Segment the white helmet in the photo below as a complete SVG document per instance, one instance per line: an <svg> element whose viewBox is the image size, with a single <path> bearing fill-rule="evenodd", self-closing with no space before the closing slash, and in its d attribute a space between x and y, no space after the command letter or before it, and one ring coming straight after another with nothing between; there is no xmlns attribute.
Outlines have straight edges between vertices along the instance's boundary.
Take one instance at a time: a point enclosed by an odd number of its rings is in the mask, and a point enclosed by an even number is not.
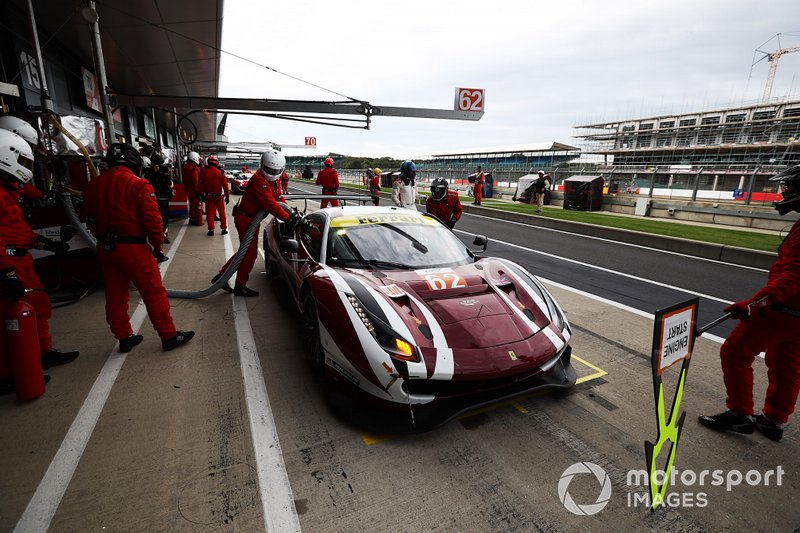
<svg viewBox="0 0 800 533"><path fill-rule="evenodd" d="M268 181L275 181L280 177L284 170L286 163L285 156L276 150L272 149L262 154L261 159L261 169Z"/></svg>
<svg viewBox="0 0 800 533"><path fill-rule="evenodd" d="M31 146L21 137L7 130L0 130L0 171L3 171L23 184L27 184L33 177L33 164L34 160Z"/></svg>
<svg viewBox="0 0 800 533"><path fill-rule="evenodd" d="M147 169L151 168L151 162L150 158L146 156L141 156L142 162L142 167L143 169Z"/></svg>
<svg viewBox="0 0 800 533"><path fill-rule="evenodd" d="M187 157L188 161L195 163L197 165L201 164L200 163L200 156L197 152L191 151L187 154Z"/></svg>
<svg viewBox="0 0 800 533"><path fill-rule="evenodd" d="M20 118L8 115L0 117L0 129L11 131L21 137L33 147L37 145L39 138L37 130L26 121Z"/></svg>

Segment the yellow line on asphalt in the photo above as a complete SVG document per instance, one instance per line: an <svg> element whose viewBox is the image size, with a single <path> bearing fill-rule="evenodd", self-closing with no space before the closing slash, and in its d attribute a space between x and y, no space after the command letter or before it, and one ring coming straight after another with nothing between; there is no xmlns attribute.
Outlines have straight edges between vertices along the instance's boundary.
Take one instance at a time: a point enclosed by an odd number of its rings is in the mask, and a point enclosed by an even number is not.
<svg viewBox="0 0 800 533"><path fill-rule="evenodd" d="M578 357L573 354L571 357L589 367L595 371L595 373L590 375L581 377L576 380L576 384L582 383L608 375L608 373L600 368Z"/></svg>

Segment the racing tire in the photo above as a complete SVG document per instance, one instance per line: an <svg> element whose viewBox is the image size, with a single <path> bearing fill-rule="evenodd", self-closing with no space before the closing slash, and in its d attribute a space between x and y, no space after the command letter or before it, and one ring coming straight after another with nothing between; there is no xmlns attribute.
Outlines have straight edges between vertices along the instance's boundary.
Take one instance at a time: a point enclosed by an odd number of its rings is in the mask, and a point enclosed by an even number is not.
<svg viewBox="0 0 800 533"><path fill-rule="evenodd" d="M325 357L320 338L320 333L318 315L315 300L309 291L303 298L301 321L304 347L309 364L313 372L318 375L322 375L324 371Z"/></svg>

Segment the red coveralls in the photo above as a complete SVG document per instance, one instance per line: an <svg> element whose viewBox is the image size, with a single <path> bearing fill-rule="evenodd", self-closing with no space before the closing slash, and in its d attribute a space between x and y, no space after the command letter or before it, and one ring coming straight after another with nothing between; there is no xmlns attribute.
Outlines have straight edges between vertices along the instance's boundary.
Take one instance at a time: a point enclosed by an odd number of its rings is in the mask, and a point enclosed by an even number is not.
<svg viewBox="0 0 800 533"><path fill-rule="evenodd" d="M436 200L430 195L426 201L426 211L435 216L441 221L452 229L457 221L461 218L463 210L456 191L448 190L446 196L441 200Z"/></svg>
<svg viewBox="0 0 800 533"><path fill-rule="evenodd" d="M377 175L373 175L370 179L369 184L369 188L371 197L374 205L379 205L380 189L380 177Z"/></svg>
<svg viewBox="0 0 800 533"><path fill-rule="evenodd" d="M203 226L202 217L202 207L201 203L197 197L199 176L200 169L194 162L188 161L182 166L182 178L187 196L189 208L189 221L191 225Z"/></svg>
<svg viewBox="0 0 800 533"><path fill-rule="evenodd" d="M198 189L198 193L205 195L206 207L206 217L209 230L215 230L215 216L218 211L220 218L220 226L222 230L227 230L227 221L224 200L230 196L230 192L228 183L224 173L220 168L213 165L202 169L199 174Z"/></svg>
<svg viewBox="0 0 800 533"><path fill-rule="evenodd" d="M476 176L474 186L473 197L474 195L474 203L480 203L482 199L483 193L483 186L485 182L485 176L484 172L479 172Z"/></svg>
<svg viewBox="0 0 800 533"><path fill-rule="evenodd" d="M762 413L771 420L780 424L785 424L794 410L800 388L800 316L776 309L775 305L784 307L800 315L800 220L794 224L779 250L777 260L770 269L768 283L757 295L768 295L768 306L757 311L748 318L739 322L722 346L720 353L724 380L727 392L727 407L733 412L744 415L752 415L754 411L753 388L753 363L756 356L764 350L768 374L768 386Z"/></svg>
<svg viewBox="0 0 800 533"><path fill-rule="evenodd" d="M153 187L148 181L135 175L132 171L123 166L115 166L89 182L83 192L84 208L87 215L87 225L97 239L97 255L103 271L106 295L106 319L114 336L121 340L133 334L128 315L129 289L130 281L136 286L146 307L150 320L162 341L175 337L176 331L170 312L170 307L157 264L150 246L160 251L164 238L161 216ZM105 250L104 237L113 233L117 236L115 250Z"/></svg>
<svg viewBox="0 0 800 533"><path fill-rule="evenodd" d="M34 269L34 260L29 250L36 247L38 236L27 222L20 204L22 190L15 184L8 183L5 179L0 179L0 270L11 268L16 269L16 276L26 289L41 289L25 293L21 299L33 307L36 312L40 354L48 353L52 348L52 340L49 330L49 322L52 312L52 305ZM4 304L9 299L2 299ZM4 349L6 345L0 345Z"/></svg>
<svg viewBox="0 0 800 533"><path fill-rule="evenodd" d="M281 184L282 194L288 194L289 175L284 171L281 176L280 179Z"/></svg>
<svg viewBox="0 0 800 533"><path fill-rule="evenodd" d="M250 179L240 202L233 210L234 221L240 240L244 238L252 220L261 209L265 209L268 213L283 221L289 220L290 216L277 202L283 201L277 181L268 181L259 169ZM238 268L235 284L235 288L242 288L246 285L258 254L258 233L255 234ZM231 257L218 272L223 273L231 262Z"/></svg>
<svg viewBox="0 0 800 533"><path fill-rule="evenodd" d="M324 167L318 174L316 184L322 186L322 194L327 195L333 195L337 194L339 186L339 180L337 171L335 169L328 167ZM321 208L325 208L329 205L336 207L340 206L338 200L323 200L321 203Z"/></svg>

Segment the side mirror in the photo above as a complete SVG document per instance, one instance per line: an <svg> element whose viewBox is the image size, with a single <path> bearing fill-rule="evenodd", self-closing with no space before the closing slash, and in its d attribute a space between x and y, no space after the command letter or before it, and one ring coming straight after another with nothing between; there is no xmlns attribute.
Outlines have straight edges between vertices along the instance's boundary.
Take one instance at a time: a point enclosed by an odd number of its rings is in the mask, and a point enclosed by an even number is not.
<svg viewBox="0 0 800 533"><path fill-rule="evenodd" d="M487 237L483 235L476 235L474 240L473 243L474 246L482 246L482 250L481 251L482 253L486 251L487 247L489 241Z"/></svg>
<svg viewBox="0 0 800 533"><path fill-rule="evenodd" d="M280 239L279 247L282 253L297 253L299 250L299 244L297 240L293 239Z"/></svg>

